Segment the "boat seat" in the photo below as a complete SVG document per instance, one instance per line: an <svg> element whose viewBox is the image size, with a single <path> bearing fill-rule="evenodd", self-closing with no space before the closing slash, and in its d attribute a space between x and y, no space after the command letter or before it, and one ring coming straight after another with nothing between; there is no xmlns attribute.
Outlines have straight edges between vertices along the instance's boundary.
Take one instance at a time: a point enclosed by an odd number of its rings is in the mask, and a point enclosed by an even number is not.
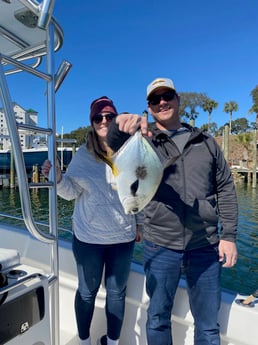
<svg viewBox="0 0 258 345"><path fill-rule="evenodd" d="M3 271L9 268L17 265L20 264L20 256L17 250L12 249L0 248L0 271Z"/></svg>

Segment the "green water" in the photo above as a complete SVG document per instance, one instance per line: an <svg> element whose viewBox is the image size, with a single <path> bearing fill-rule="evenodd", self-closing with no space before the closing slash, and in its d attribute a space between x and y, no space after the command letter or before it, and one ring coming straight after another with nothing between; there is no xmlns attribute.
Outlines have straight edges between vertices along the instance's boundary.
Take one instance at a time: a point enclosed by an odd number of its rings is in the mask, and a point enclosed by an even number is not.
<svg viewBox="0 0 258 345"><path fill-rule="evenodd" d="M222 286L227 289L246 294L250 294L258 288L258 202L257 195L258 189L254 189L249 185L242 183L236 185L239 204L239 227L237 244L238 250L238 261L234 268L227 269L223 269L222 274ZM0 191L0 213L6 213L21 217L21 210L19 198L19 190L14 190L4 189ZM47 213L48 205L48 190L39 190L41 191L31 190L32 210L36 221L46 223L48 215ZM71 229L71 220L73 205L73 201L66 201L58 197L58 226L61 228ZM140 263L142 262L141 244L135 244L134 261ZM70 233L59 230L59 236L70 241L72 236ZM16 223L18 221L11 220L7 222ZM2 217L0 217L0 221L7 221Z"/></svg>

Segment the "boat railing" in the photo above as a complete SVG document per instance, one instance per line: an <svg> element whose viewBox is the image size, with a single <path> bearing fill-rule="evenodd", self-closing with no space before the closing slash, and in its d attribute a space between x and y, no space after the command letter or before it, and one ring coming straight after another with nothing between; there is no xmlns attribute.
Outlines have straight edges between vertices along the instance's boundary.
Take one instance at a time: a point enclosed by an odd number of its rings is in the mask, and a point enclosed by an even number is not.
<svg viewBox="0 0 258 345"><path fill-rule="evenodd" d="M42 242L49 244L50 258L49 290L51 321L51 344L59 345L59 310L58 277L59 266L58 261L58 244L56 180L56 129L55 106L55 92L59 87L71 66L69 62L63 62L55 74L54 63L54 54L63 44L63 32L52 15L55 0L43 0L39 2L35 0L16 0L8 1L0 0L1 23L0 28L0 97L12 147L12 151L16 168L23 218L26 227L33 237ZM12 101L7 82L7 76L19 72L26 72L41 79L46 83L47 115L47 128L41 128L17 124ZM26 130L41 133L45 133L48 137L47 143L48 149L48 157L51 161L53 166L49 175L49 183L40 184L28 184L24 159L18 129ZM48 188L49 192L49 232L42 232L34 220L32 212L29 189L34 187L41 188ZM44 73L38 69L43 56L46 60Z"/></svg>
<svg viewBox="0 0 258 345"><path fill-rule="evenodd" d="M4 71L2 61L10 60L1 54L0 57L0 90L2 102L9 134L12 145L14 158L17 169L17 174L19 185L24 188L20 188L20 192L21 204L24 217L24 221L32 235L41 241L45 242L50 243L55 240L55 233L49 234L42 233L37 227L34 222L31 207L26 171L25 166L18 130L15 114L13 109L11 96L9 90ZM20 62L14 61L11 58L12 64L18 64L23 70L38 76L46 80L48 89L51 88L48 83L52 83L51 74L42 73L35 70L28 66L27 66ZM54 135L53 130L46 129L46 132L50 137ZM56 156L53 152L52 157Z"/></svg>
<svg viewBox="0 0 258 345"><path fill-rule="evenodd" d="M35 132L48 135L52 134L52 129L48 128L49 129L36 126L29 125L27 124L17 123L17 127L20 131L31 132L35 133Z"/></svg>
<svg viewBox="0 0 258 345"><path fill-rule="evenodd" d="M19 222L23 222L23 217L15 215L8 214L3 212L0 212L0 217L2 217L11 220ZM65 228L61 226L58 226L57 231L58 229L58 233L62 231L62 232L67 233L71 235L73 235L73 231L71 229ZM44 228L48 230L49 226L50 225L45 222L39 221L36 221L37 226ZM35 187L39 185L38 184L34 184Z"/></svg>
<svg viewBox="0 0 258 345"><path fill-rule="evenodd" d="M5 286L0 288L0 292L1 294L5 294L9 292L14 289L15 289L19 286L23 285L24 283L28 283L29 281L41 276L41 274L39 273L33 273L35 274L26 275L25 277L21 278L20 278L18 282L16 280L14 283L10 284L7 285L9 286Z"/></svg>
<svg viewBox="0 0 258 345"><path fill-rule="evenodd" d="M52 15L54 6L54 0L43 0L39 2L35 0L11 0L13 1L0 0L1 6L1 23L0 27L1 49L1 53L10 57L18 61L29 61L28 64L34 68L38 66L41 62L41 57L46 55L46 48L45 33L49 26L50 22L54 27L54 38L53 42L54 50L57 51L63 45L63 33L61 28ZM10 70L6 70L6 74L23 71L22 66L21 69ZM31 62L32 58L35 62Z"/></svg>

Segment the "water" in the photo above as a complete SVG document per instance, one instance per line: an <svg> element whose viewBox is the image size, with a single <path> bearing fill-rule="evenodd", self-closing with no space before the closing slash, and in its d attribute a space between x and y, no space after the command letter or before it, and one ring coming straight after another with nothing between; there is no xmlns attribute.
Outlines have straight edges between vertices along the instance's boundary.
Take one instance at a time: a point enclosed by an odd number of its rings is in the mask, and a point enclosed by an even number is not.
<svg viewBox="0 0 258 345"><path fill-rule="evenodd" d="M233 268L227 269L223 269L222 274L222 285L224 288L248 295L258 289L258 207L257 190L245 183L236 184L239 204L239 228L237 244L238 250L238 262ZM18 190L4 189L0 191L0 212L11 214L15 216L21 216L21 209L19 199L19 194ZM41 222L47 222L48 195L48 191L43 189L39 191L31 190L32 209L35 220ZM74 201L66 201L58 197L58 226L61 228L71 229L71 219ZM142 262L141 244L136 244L133 261L140 263ZM64 238L70 241L72 236L70 233L59 230L60 237ZM9 220L10 223L17 224L16 220ZM0 221L4 219L0 216Z"/></svg>

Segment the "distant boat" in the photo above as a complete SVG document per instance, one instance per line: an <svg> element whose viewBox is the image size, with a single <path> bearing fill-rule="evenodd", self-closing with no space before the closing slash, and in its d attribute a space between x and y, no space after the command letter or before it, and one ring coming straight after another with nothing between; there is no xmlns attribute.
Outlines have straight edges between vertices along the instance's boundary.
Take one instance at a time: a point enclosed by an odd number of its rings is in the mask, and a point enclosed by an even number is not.
<svg viewBox="0 0 258 345"><path fill-rule="evenodd" d="M29 174L33 170L33 166L37 165L41 166L44 160L48 158L48 148L44 145L35 148L27 149L23 149L23 153L25 164L26 170ZM62 163L63 169L66 169L72 158L74 152L74 148L70 147L58 147L57 151L59 159ZM11 160L11 150L0 150L0 174L7 174L10 172Z"/></svg>

